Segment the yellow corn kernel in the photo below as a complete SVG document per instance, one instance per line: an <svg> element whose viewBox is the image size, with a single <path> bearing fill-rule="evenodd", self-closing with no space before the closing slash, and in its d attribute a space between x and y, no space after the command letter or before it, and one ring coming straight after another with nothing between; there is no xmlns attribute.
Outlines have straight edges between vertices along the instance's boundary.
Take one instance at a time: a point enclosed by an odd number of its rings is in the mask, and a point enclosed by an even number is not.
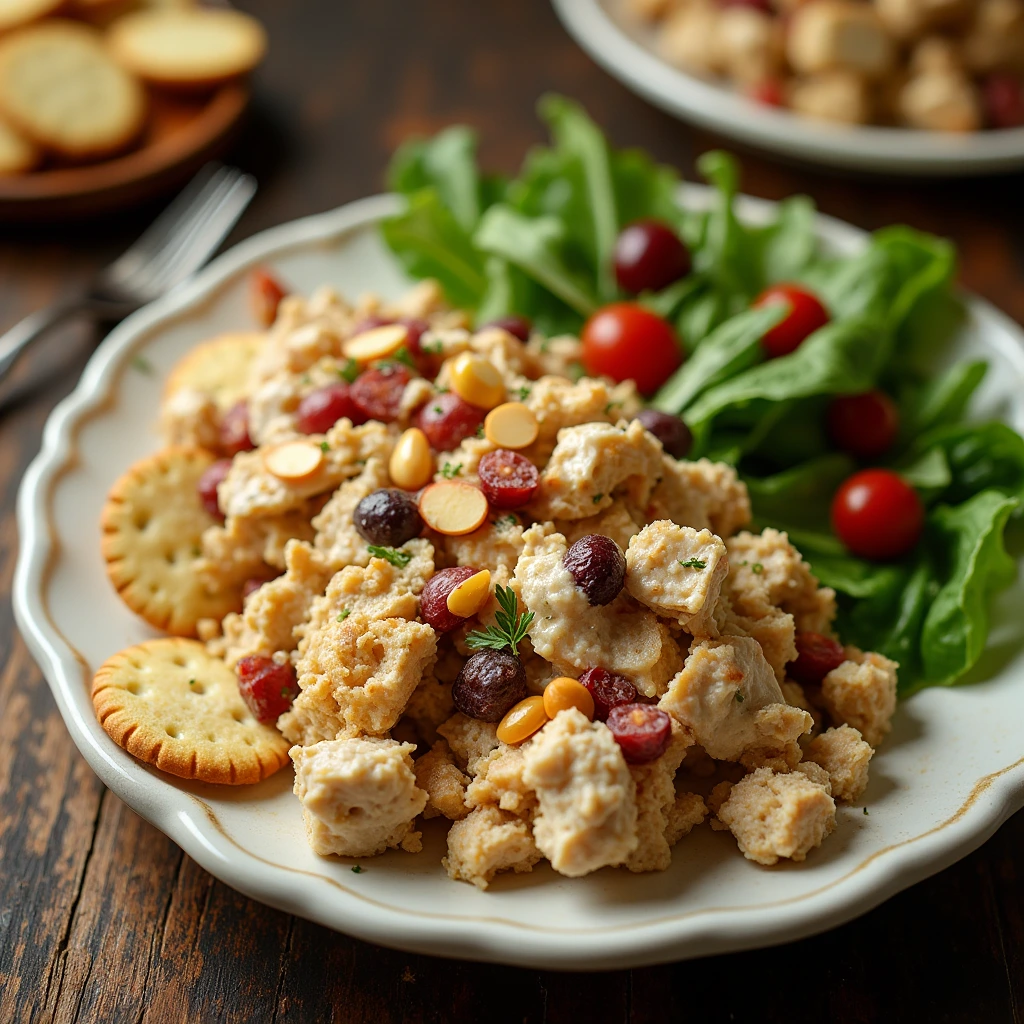
<svg viewBox="0 0 1024 1024"><path fill-rule="evenodd" d="M446 601L449 612L463 618L468 618L476 614L486 602L490 593L490 570L484 569L471 576L455 587L449 594Z"/></svg>
<svg viewBox="0 0 1024 1024"><path fill-rule="evenodd" d="M557 677L547 684L543 693L544 712L552 719L562 710L576 708L592 721L594 717L595 707L592 695L583 684L570 677Z"/></svg>
<svg viewBox="0 0 1024 1024"><path fill-rule="evenodd" d="M539 424L531 410L520 402L507 402L493 408L488 414L485 420L484 429L486 438L500 448L516 450L528 447L536 440L539 432Z"/></svg>
<svg viewBox="0 0 1024 1024"><path fill-rule="evenodd" d="M418 490L429 482L434 472L434 463L429 443L423 431L417 428L408 428L400 437L389 460L389 474L393 482L399 487L406 490Z"/></svg>
<svg viewBox="0 0 1024 1024"><path fill-rule="evenodd" d="M523 742L543 727L549 720L544 707L544 699L539 696L531 696L519 702L503 717L496 730L497 739L507 744L515 744Z"/></svg>
<svg viewBox="0 0 1024 1024"><path fill-rule="evenodd" d="M484 409L492 409L503 401L505 394L505 386L497 369L489 360L467 351L459 354L454 360L451 367L451 388L458 396L471 405Z"/></svg>

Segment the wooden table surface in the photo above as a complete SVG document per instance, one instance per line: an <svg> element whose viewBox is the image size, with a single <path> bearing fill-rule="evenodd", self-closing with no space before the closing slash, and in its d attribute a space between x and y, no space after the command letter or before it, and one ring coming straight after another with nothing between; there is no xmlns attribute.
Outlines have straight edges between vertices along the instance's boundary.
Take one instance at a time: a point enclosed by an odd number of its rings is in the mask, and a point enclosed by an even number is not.
<svg viewBox="0 0 1024 1024"><path fill-rule="evenodd" d="M266 1022L569 1021L777 1021L1018 1023L1024 1021L1024 812L1011 819L982 849L850 924L788 946L632 971L577 976L450 961L376 948L255 903L213 879L102 786L71 743L40 673L27 652L5 600L0 620L0 1021ZM261 189L235 237L379 191L388 154L403 137L461 120L479 128L486 163L513 171L527 146L541 138L533 104L548 89L581 99L618 144L640 145L691 174L695 156L721 142L662 115L605 75L568 39L545 0L339 3L335 0L244 0L270 29L271 53L256 79L257 104L232 158L258 176ZM774 199L805 190L824 211L870 229L898 220L952 237L961 250L963 283L1024 323L1024 176L942 182L848 179L746 153L744 190ZM71 325L38 348L4 389L0 418L0 585L8 595L18 546L13 505L49 410L73 387L98 337L90 327ZM154 211L149 208L91 225L0 228L0 326L68 292L129 242Z"/></svg>

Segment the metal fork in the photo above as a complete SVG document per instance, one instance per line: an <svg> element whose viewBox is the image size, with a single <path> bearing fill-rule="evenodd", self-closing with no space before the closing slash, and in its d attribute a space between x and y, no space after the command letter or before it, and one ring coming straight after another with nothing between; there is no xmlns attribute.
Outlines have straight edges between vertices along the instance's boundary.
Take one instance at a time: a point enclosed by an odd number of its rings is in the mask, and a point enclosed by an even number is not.
<svg viewBox="0 0 1024 1024"><path fill-rule="evenodd" d="M4 379L25 348L54 326L82 312L105 321L117 321L180 284L207 262L237 221L256 191L256 180L236 169L215 164L206 165L130 248L98 274L85 291L29 315L0 338L0 382Z"/></svg>

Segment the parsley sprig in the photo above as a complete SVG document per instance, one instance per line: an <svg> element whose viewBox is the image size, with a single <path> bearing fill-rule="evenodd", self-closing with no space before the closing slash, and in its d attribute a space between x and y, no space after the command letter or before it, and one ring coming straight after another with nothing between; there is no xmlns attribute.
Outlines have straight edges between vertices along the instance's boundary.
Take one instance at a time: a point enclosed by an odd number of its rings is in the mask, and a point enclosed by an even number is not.
<svg viewBox="0 0 1024 1024"><path fill-rule="evenodd" d="M466 638L466 645L473 650L489 649L499 651L508 648L514 656L518 656L518 645L527 635L528 628L534 617L532 612L518 613L518 600L512 589L496 585L495 595L500 607L495 616L496 624L469 633Z"/></svg>
<svg viewBox="0 0 1024 1024"><path fill-rule="evenodd" d="M706 567L706 562L695 557L691 557L685 561L679 560L680 567L692 568L702 570Z"/></svg>
<svg viewBox="0 0 1024 1024"><path fill-rule="evenodd" d="M409 552L398 550L392 547L388 547L375 545L368 545L367 550L372 556L384 559L394 566L399 568L403 568L407 566L411 560L412 556Z"/></svg>

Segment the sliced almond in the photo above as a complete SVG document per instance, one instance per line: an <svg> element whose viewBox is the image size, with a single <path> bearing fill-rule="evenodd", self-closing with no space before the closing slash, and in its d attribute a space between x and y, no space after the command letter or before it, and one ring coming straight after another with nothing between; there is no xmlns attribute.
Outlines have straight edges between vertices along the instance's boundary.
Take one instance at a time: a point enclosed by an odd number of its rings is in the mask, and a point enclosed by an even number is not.
<svg viewBox="0 0 1024 1024"><path fill-rule="evenodd" d="M286 482L296 482L308 479L318 471L324 460L324 453L319 445L308 441L298 440L277 445L264 453L263 460L265 468L276 477Z"/></svg>
<svg viewBox="0 0 1024 1024"><path fill-rule="evenodd" d="M500 448L516 450L527 447L536 440L539 430L538 421L532 412L521 402L508 402L500 405L490 411L485 419L484 428L486 438Z"/></svg>
<svg viewBox="0 0 1024 1024"><path fill-rule="evenodd" d="M401 324L390 324L370 329L354 336L344 343L343 352L346 357L361 363L366 363L391 357L405 344L408 338L408 328Z"/></svg>
<svg viewBox="0 0 1024 1024"><path fill-rule="evenodd" d="M468 618L474 615L481 609L488 599L490 592L490 570L484 569L458 584L449 594L447 600L448 610L453 614L463 618Z"/></svg>
<svg viewBox="0 0 1024 1024"><path fill-rule="evenodd" d="M440 481L425 488L419 499L419 511L426 524L443 535L458 536L470 533L479 527L486 519L489 507L486 497L479 489L463 482L455 481Z"/></svg>

